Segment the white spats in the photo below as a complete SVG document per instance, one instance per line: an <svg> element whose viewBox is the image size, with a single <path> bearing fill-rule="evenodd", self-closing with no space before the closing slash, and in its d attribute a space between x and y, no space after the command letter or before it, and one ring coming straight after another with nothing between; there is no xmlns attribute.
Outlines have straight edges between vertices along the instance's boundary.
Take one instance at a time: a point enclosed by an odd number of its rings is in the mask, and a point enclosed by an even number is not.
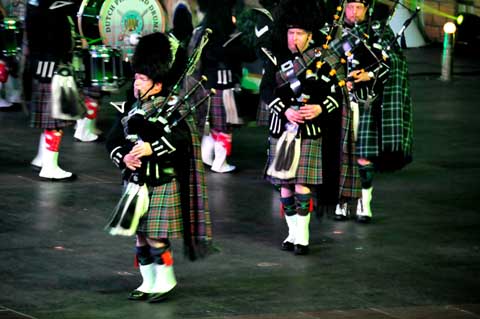
<svg viewBox="0 0 480 319"><path fill-rule="evenodd" d="M308 246L309 244L309 228L310 218L311 214L310 213L305 216L297 215L296 226L295 241L295 245Z"/></svg>
<svg viewBox="0 0 480 319"><path fill-rule="evenodd" d="M45 135L43 132L40 136L40 140L39 141L37 154L33 160L31 161L31 165L36 169L41 169L43 165L43 159L45 152L46 146L45 139Z"/></svg>
<svg viewBox="0 0 480 319"><path fill-rule="evenodd" d="M63 133L62 131L50 130L45 130L44 132L45 140L45 147L44 152L42 156L42 168L39 174L40 178L48 179L53 181L57 181L68 180L72 179L76 176L70 172L65 171L60 168L58 164L59 147L62 139Z"/></svg>
<svg viewBox="0 0 480 319"><path fill-rule="evenodd" d="M97 140L98 139L98 135L94 133L95 131L95 119L90 119L85 117L85 118L77 120L75 133L74 134L74 138L82 142L92 142Z"/></svg>
<svg viewBox="0 0 480 319"><path fill-rule="evenodd" d="M296 232L297 220L297 214L291 216L285 215L285 219L288 227L288 235L286 239L285 239L283 243L287 243L286 242L294 244L296 236L295 237Z"/></svg>
<svg viewBox="0 0 480 319"><path fill-rule="evenodd" d="M345 203L341 203L336 205L335 214L335 219L338 220L343 220L347 219L348 215L348 205L346 201Z"/></svg>
<svg viewBox="0 0 480 319"><path fill-rule="evenodd" d="M139 269L142 277L142 283L136 290L146 293L151 293L153 292L153 288L155 281L155 276L156 272L155 269L155 265L156 264L153 263L146 265L139 265Z"/></svg>
<svg viewBox="0 0 480 319"><path fill-rule="evenodd" d="M152 287L152 293L157 293L164 294L170 291L175 287L177 283L173 269L173 265L158 264L154 264L155 270L155 279L154 283Z"/></svg>
<svg viewBox="0 0 480 319"><path fill-rule="evenodd" d="M227 150L222 142L215 141L214 146L214 153L215 157L211 167L212 171L219 173L226 173L234 171L236 167L227 163L226 158L227 160Z"/></svg>
<svg viewBox="0 0 480 319"><path fill-rule="evenodd" d="M367 189L362 189L362 198L358 200L357 209L357 220L361 222L368 222L372 218L371 203L372 197L373 187L371 187Z"/></svg>
<svg viewBox="0 0 480 319"><path fill-rule="evenodd" d="M73 173L65 171L58 166L58 152L52 151L46 149L43 158L43 165L39 175L41 178L48 179L55 181L65 180L73 178Z"/></svg>
<svg viewBox="0 0 480 319"><path fill-rule="evenodd" d="M210 166L213 164L214 150L214 140L211 134L207 135L202 136L201 146L201 151L202 159L203 163Z"/></svg>

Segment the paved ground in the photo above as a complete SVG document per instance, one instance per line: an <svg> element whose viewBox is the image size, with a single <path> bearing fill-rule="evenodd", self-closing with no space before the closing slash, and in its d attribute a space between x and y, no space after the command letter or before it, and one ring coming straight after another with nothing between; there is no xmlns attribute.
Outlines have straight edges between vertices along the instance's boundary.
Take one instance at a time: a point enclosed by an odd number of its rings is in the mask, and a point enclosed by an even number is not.
<svg viewBox="0 0 480 319"><path fill-rule="evenodd" d="M235 132L233 161L240 171L230 175L208 173L208 180L215 239L219 252L207 259L193 263L186 261L177 248L176 269L179 287L169 301L155 305L126 301L126 294L138 285L139 277L133 266L133 239L108 236L102 229L120 193L119 174L109 161L103 143L84 144L73 141L71 129L67 129L61 152L61 165L79 174L78 180L72 183L41 182L28 166L36 150L39 132L29 128L27 119L21 110L0 112L0 258L0 318L84 319L123 318L230 318L234 319L301 318L343 319L348 318L423 318L427 319L480 318L480 212L478 207L480 168L480 146L478 141L480 64L467 56L459 56L455 63L453 82L438 81L440 69L440 48L407 49L410 65L412 93L415 106L415 161L401 172L376 176L373 207L376 219L369 225L359 225L352 221L336 222L327 216L311 219L311 255L299 257L280 251L279 246L285 232L285 226L278 213L278 194L262 178L266 132L261 128L246 125ZM99 126L107 131L114 113L109 106L101 110ZM244 114L251 114L251 105L242 105Z"/></svg>

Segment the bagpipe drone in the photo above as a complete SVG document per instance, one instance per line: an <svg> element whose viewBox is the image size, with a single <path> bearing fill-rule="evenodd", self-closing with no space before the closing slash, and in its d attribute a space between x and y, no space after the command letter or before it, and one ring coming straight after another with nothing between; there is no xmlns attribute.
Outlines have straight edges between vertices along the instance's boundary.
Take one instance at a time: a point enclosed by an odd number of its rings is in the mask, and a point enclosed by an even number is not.
<svg viewBox="0 0 480 319"><path fill-rule="evenodd" d="M399 0L396 0L390 11L389 15L382 24L378 21L374 22L371 20L374 4L371 5L369 19L366 30L363 30L357 25L350 29L344 27L342 37L332 40L332 31L341 26L337 23L340 19L340 12L345 1L343 0L341 4L337 7L337 11L334 23L329 27L329 31L326 37L326 44L323 46L332 50L341 58L349 59L354 54L360 55L362 60L362 71L378 71L378 65L387 61L390 56L389 54L396 45L398 40L403 34L407 28L420 11L420 7L417 7L410 17L404 23L400 29L396 34L389 33L389 22L395 12L395 7L399 4ZM349 81L352 79L348 78L345 80Z"/></svg>

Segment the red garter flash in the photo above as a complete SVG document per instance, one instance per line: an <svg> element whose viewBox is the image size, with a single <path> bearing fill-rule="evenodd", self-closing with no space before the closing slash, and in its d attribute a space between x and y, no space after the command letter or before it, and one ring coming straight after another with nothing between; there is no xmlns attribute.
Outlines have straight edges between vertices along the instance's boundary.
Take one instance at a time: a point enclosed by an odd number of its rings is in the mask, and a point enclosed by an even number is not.
<svg viewBox="0 0 480 319"><path fill-rule="evenodd" d="M165 251L167 252L163 253L161 257L162 257L163 263L167 266L172 266L173 264L173 259L172 255L170 251Z"/></svg>

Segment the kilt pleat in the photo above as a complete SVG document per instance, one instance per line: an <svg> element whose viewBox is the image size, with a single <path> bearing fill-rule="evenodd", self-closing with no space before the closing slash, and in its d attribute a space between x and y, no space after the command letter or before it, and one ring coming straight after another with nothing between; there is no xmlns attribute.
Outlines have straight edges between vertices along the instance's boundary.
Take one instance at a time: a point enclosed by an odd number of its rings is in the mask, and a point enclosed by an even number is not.
<svg viewBox="0 0 480 319"><path fill-rule="evenodd" d="M210 128L222 132L229 132L230 128L226 121L227 119L223 98L223 90L217 88L215 95L210 98L210 105L208 110L208 103L203 103L198 109L196 113L196 118L197 124L201 133L203 133L208 111L208 116Z"/></svg>
<svg viewBox="0 0 480 319"><path fill-rule="evenodd" d="M211 128L215 129L215 130L223 132L227 132L226 113L223 98L223 90L218 89L220 90L216 90L216 94L211 99L210 113L209 115Z"/></svg>
<svg viewBox="0 0 480 319"><path fill-rule="evenodd" d="M183 234L182 212L178 180L174 179L172 181L166 184L153 188L150 195L150 202L148 211L140 220L137 232L141 233L148 237L156 239L163 238L167 238L171 239L176 238L182 238Z"/></svg>
<svg viewBox="0 0 480 319"><path fill-rule="evenodd" d="M356 146L354 141L353 116L353 112L351 112L347 106L344 106L342 110L342 122L341 149L342 147L340 162L339 198L348 199L356 199L361 197L361 187L358 169L357 158L355 154Z"/></svg>
<svg viewBox="0 0 480 319"><path fill-rule="evenodd" d="M371 106L367 110L364 105L360 105L360 117L358 131L358 136L356 144L357 148L357 156L361 158L366 158L373 159L379 156L380 150L379 135L378 118L378 114L375 110L381 106L375 103Z"/></svg>
<svg viewBox="0 0 480 319"><path fill-rule="evenodd" d="M74 121L69 121L56 119L52 118L51 103L51 83L42 83L37 80L33 80L32 91L32 96L30 104L31 116L30 122L31 126L35 128L48 129L58 129L69 126L73 125Z"/></svg>

